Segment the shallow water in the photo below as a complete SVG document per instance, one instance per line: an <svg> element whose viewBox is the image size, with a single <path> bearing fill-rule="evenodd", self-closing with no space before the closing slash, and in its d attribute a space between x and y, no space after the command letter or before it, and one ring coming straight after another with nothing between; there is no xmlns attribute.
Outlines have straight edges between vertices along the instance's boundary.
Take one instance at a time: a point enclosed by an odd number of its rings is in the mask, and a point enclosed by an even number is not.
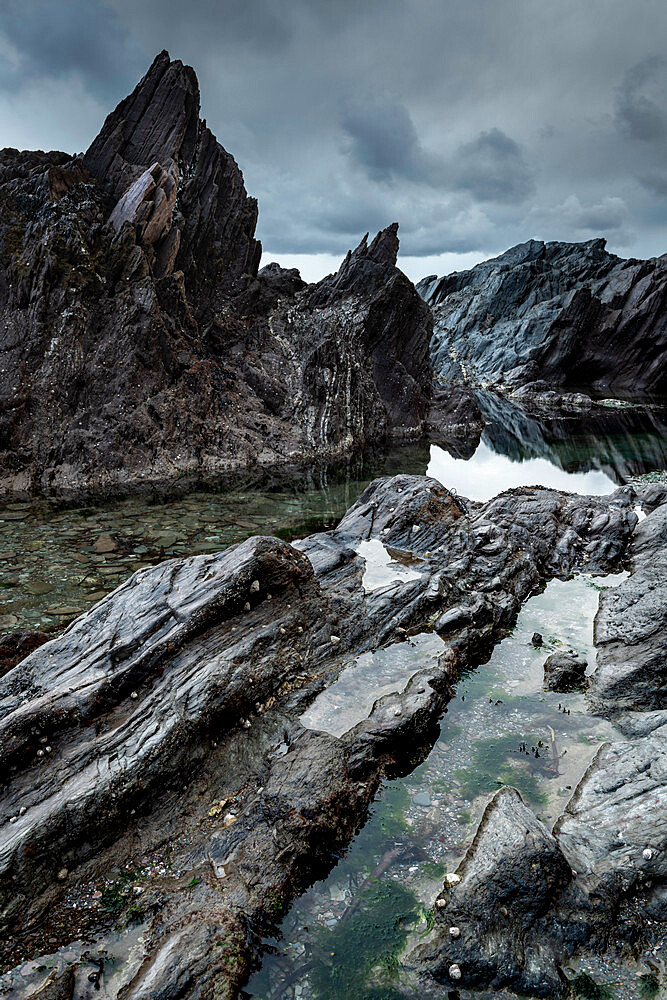
<svg viewBox="0 0 667 1000"><path fill-rule="evenodd" d="M542 666L549 651L572 648L594 666L592 627L600 586L612 586L620 579L580 577L566 582L554 581L524 606L513 634L497 646L488 663L461 679L428 758L411 775L387 783L373 807L369 820L331 874L297 901L285 919L275 949L247 987L247 995L263 1000L370 1000L374 983L373 1000L394 1000L393 979L401 949L428 929L431 905L446 871L454 869L468 848L487 800L502 783L514 784L548 825L554 823L600 743L619 736L610 724L586 714L583 696L542 692ZM384 459L335 481L325 479L289 489L241 489L224 493L194 492L178 498L136 498L98 507L60 508L48 503L17 503L0 507L0 632L29 627L57 630L117 586L135 569L172 557L218 551L255 533L292 538L333 527L373 477L401 472L431 475L464 496L483 501L512 486L541 485L584 493L607 494L632 476L662 472L667 464L667 448L661 414L622 408L592 429L552 420L542 425L513 406L489 397L484 404L489 422L471 459L465 461L434 445L396 449ZM425 634L350 661L335 684L321 694L302 717L303 724L340 735L366 717L374 701L390 691L402 691L427 657L438 657L443 645L436 635ZM419 574L419 566L375 540L359 545L366 562L363 583L366 591ZM601 960L584 968L597 982L609 984L611 1000L639 1000L639 969L619 969ZM118 965L131 961L140 943L131 931L118 936ZM47 968L63 967L82 949L74 942L49 958ZM536 630L544 636L545 647L537 650L529 641Z"/></svg>
<svg viewBox="0 0 667 1000"><path fill-rule="evenodd" d="M326 478L284 489L242 489L225 492L195 492L171 499L142 497L96 507L62 508L46 502L0 504L0 633L29 627L55 631L113 590L136 569L170 558L219 551L254 534L271 534L289 539L333 527L374 476L400 473L429 474L464 496L483 501L512 486L541 485L583 493L608 494L631 474L662 469L667 465L667 438L661 410L632 409L611 410L607 424L597 419L593 430L561 421L540 425L512 405L485 394L484 405L489 421L472 459L455 458L438 445L421 444L392 450L384 459L351 469L340 479ZM402 579L414 572L394 555L380 549L369 555L365 585L370 588L386 580L389 572Z"/></svg>
<svg viewBox="0 0 667 1000"><path fill-rule="evenodd" d="M574 650L594 668L593 621L601 588L617 585L624 574L599 578L581 576L565 582L556 580L525 604L512 634L498 645L487 663L461 679L442 721L440 735L426 760L411 775L387 783L373 806L371 818L329 877L313 886L293 907L283 922L279 941L245 991L257 1000L361 1000L373 996L391 997L397 957L407 942L415 942L429 925L428 913L446 871L454 871L471 842L485 805L501 784L513 784L550 828L602 742L621 738L610 722L587 715L583 694L563 695L542 690L543 662L556 649ZM393 657L393 690L404 687L420 655L436 655L439 641L434 635L430 646L422 636L413 647L408 641L388 648L377 662L378 670L391 673L387 661ZM639 1000L641 981L632 971L600 963L589 969L599 983L611 984L610 1000ZM313 704L304 721L340 735L346 728L333 721L332 709L345 695L334 686ZM401 932L391 934L383 907L389 902L394 915L403 913ZM545 644L539 649L530 642L535 631L541 632ZM460 997L495 996L461 990ZM344 716L351 725L357 721L354 714ZM369 993L381 984L382 994ZM353 701L353 688L346 692Z"/></svg>
<svg viewBox="0 0 667 1000"><path fill-rule="evenodd" d="M392 450L383 461L352 472L345 478L289 489L228 491L224 493L198 492L170 499L133 498L98 507L60 508L45 502L0 505L0 633L25 628L54 630L83 612L124 581L134 570L171 558L220 551L255 534L276 535L289 540L333 527L374 477L405 472L424 475L428 458L428 446L420 445Z"/></svg>
<svg viewBox="0 0 667 1000"><path fill-rule="evenodd" d="M393 692L403 692L412 677L427 666L428 659L437 662L438 657L446 648L445 642L433 633L423 633L405 642L362 654L345 667L336 682L322 692L299 720L306 728L323 731L339 737L369 716L375 702L380 698Z"/></svg>

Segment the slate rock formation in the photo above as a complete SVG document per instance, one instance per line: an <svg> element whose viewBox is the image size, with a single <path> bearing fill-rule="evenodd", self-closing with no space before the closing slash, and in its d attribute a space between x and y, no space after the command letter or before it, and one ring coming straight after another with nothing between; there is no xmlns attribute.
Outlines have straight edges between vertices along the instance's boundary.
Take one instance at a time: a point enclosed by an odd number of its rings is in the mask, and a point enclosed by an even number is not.
<svg viewBox="0 0 667 1000"><path fill-rule="evenodd" d="M508 491L484 505L462 501L431 478L405 475L373 481L335 529L289 545L275 538L254 537L219 554L172 560L137 572L103 601L0 678L0 768L4 810L0 820L0 925L3 929L1 988L20 986L22 996L38 995L49 969L38 963L17 969L17 962L67 944L65 961L77 969L74 988L61 974L62 997L84 999L95 975L103 995L129 997L233 998L261 953L262 935L274 929L290 900L331 867L363 819L383 776L423 760L438 735L438 721L459 671L482 661L515 620L520 604L553 575L566 576L580 568L603 573L620 557L637 519L628 489L603 498L582 497L536 488ZM337 721L344 707L335 681L355 657L393 643L398 656L407 636L433 626L440 636L435 651L411 660L396 688L359 713L358 697L347 698L354 716L343 733L306 725L302 716L315 699L329 698ZM367 546L402 550L416 571L408 578L391 575L371 587L365 579ZM116 954L118 921L136 920L144 945ZM116 902L109 921L109 892Z"/></svg>
<svg viewBox="0 0 667 1000"><path fill-rule="evenodd" d="M667 713L667 496L663 492L662 501L652 513L636 527L629 550L631 575L616 587L602 593L595 623L595 639L598 649L597 666L590 680L589 698L597 712L615 718L627 712Z"/></svg>
<svg viewBox="0 0 667 1000"><path fill-rule="evenodd" d="M161 52L131 95L111 113L84 157L3 149L0 158L0 494L103 492L186 477L214 477L243 468L271 469L338 460L392 436L419 435L429 406L431 313L406 277L396 268L397 228L394 224L347 256L339 272L308 288L296 273L272 265L257 272L262 248L254 238L257 204L246 193L240 169L199 118L199 89L194 71Z"/></svg>
<svg viewBox="0 0 667 1000"><path fill-rule="evenodd" d="M484 385L492 384L516 387L540 379L549 385L602 391L664 393L667 386L667 255L647 260L625 260L606 252L603 238L583 243L562 243L531 240L469 270L442 277L430 276L418 283L418 290L433 309L436 323L432 352L436 376L450 381Z"/></svg>
<svg viewBox="0 0 667 1000"><path fill-rule="evenodd" d="M663 491L662 500L634 530L629 547L631 573L618 587L602 591L595 629L598 663L588 694L595 712L611 717L622 736L600 747L549 834L514 789L502 788L489 803L452 886L446 882L434 906L434 930L405 957L406 995L436 999L455 986L514 991L544 998L571 997L573 973L564 973L570 959L590 953L636 961L641 952L659 954L664 943L667 914L667 706L665 702L665 608L667 604L667 496ZM658 497L648 488L649 510ZM594 530L605 532L600 522Z"/></svg>

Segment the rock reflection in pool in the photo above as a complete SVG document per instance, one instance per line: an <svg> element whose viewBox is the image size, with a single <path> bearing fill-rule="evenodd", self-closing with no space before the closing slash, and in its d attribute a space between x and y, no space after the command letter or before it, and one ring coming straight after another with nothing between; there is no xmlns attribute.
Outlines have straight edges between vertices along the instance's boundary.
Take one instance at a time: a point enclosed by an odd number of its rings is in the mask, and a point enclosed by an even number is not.
<svg viewBox="0 0 667 1000"><path fill-rule="evenodd" d="M529 485L537 485L581 494L608 495L618 487L604 472L598 470L572 473L567 472L543 458L532 458L518 462L495 452L482 440L472 458L468 460L456 458L437 445L432 445L427 474L457 492L473 500L486 501L506 489Z"/></svg>
<svg viewBox="0 0 667 1000"><path fill-rule="evenodd" d="M424 669L429 659L436 661L445 648L445 643L434 633L424 633L379 650L362 654L344 669L337 681L318 696L310 707L301 717L300 721L306 728L323 731L339 737L367 717L376 701L383 696L395 692L402 692L414 674Z"/></svg>

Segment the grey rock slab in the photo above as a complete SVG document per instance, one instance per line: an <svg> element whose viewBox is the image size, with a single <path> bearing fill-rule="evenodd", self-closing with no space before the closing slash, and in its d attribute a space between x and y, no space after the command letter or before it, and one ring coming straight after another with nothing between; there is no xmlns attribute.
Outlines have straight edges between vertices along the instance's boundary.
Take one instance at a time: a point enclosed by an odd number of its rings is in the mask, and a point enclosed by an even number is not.
<svg viewBox="0 0 667 1000"><path fill-rule="evenodd" d="M423 982L434 981L447 987L451 982L450 968L455 963L461 971L460 984L466 988L491 982L496 989L506 986L521 992L532 992L538 983L559 995L560 987L548 936L541 944L539 930L544 928L543 918L572 880L571 867L554 837L525 804L516 789L504 787L497 792L486 808L474 839L456 873L461 881L450 886L446 883L435 905L436 926L429 939L406 957L405 964ZM459 928L460 934L454 937L449 933L452 926Z"/></svg>
<svg viewBox="0 0 667 1000"><path fill-rule="evenodd" d="M667 741L657 732L645 738L605 745L598 752L554 828L558 841L574 869L586 879L588 886L596 886L610 877L623 880L629 888L642 876L650 876L664 880L667 875ZM651 851L651 857L643 857L646 850Z"/></svg>
<svg viewBox="0 0 667 1000"><path fill-rule="evenodd" d="M417 288L434 310L435 328L432 350L435 373L443 379L480 385L505 383L516 387L539 380L545 387L593 387L664 392L667 382L664 358L667 347L667 325L663 306L667 284L667 262L663 256L646 260L625 260L607 252L603 238L580 243L562 243L531 240L469 270L441 277L430 276L421 281Z"/></svg>
<svg viewBox="0 0 667 1000"><path fill-rule="evenodd" d="M635 529L630 548L631 575L616 588L601 593L598 613L595 622L595 640L597 648L597 667L590 680L589 695L595 710L610 716L626 710L656 711L666 709L667 702L667 505L662 505L649 514Z"/></svg>

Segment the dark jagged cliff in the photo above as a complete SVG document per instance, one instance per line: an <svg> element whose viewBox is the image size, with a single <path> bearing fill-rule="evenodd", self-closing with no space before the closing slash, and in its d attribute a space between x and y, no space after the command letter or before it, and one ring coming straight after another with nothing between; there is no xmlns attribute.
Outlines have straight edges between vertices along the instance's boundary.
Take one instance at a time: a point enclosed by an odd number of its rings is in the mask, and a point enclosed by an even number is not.
<svg viewBox="0 0 667 1000"><path fill-rule="evenodd" d="M667 255L649 260L625 260L606 252L603 238L575 244L531 240L469 270L443 277L429 276L419 283L418 290L434 310L435 328L432 353L436 375L451 381L516 386L544 379L549 385L584 389L663 393L667 391Z"/></svg>
<svg viewBox="0 0 667 1000"><path fill-rule="evenodd" d="M0 158L0 493L39 492L54 494L165 481L188 474L214 475L249 466L272 467L315 459L329 462L389 436L419 433L428 408L431 379L429 348L432 323L429 311L407 278L396 267L397 225L349 253L338 274L308 288L297 273L272 265L257 272L262 248L254 237L258 205L246 193L240 169L199 118L199 89L194 71L162 52L132 94L118 105L84 156L5 149Z"/></svg>

